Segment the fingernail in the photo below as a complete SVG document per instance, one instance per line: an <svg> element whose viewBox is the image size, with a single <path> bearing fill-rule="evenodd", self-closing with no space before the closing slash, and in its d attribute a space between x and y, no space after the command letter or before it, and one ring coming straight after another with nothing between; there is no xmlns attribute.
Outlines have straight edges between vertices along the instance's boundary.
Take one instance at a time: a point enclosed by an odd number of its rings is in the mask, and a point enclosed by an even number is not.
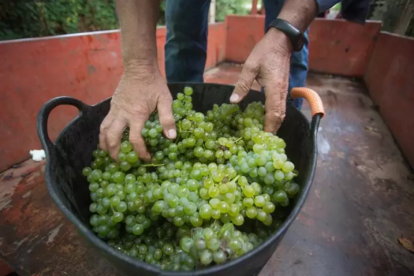
<svg viewBox="0 0 414 276"><path fill-rule="evenodd" d="M168 130L168 137L171 139L175 139L176 137L176 130L175 129L172 129Z"/></svg>
<svg viewBox="0 0 414 276"><path fill-rule="evenodd" d="M235 93L233 93L230 98L230 102L237 102L239 99L239 95Z"/></svg>

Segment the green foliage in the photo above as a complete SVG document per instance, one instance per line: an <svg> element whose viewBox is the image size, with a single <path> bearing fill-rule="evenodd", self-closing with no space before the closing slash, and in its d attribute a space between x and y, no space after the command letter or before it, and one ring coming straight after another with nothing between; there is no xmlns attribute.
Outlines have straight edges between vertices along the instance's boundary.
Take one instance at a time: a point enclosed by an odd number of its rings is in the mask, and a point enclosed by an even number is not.
<svg viewBox="0 0 414 276"><path fill-rule="evenodd" d="M4 0L0 0L0 40L23 38L54 35L90 31L116 29L118 26L115 10L115 5L113 0L16 0L12 1Z"/></svg>
<svg viewBox="0 0 414 276"><path fill-rule="evenodd" d="M24 38L65 34L92 31L117 29L118 25L114 0L12 0L0 0L0 40L4 40ZM248 14L250 11L251 0L216 0L216 21L224 21L226 14ZM165 0L161 0L158 25L165 25Z"/></svg>
<svg viewBox="0 0 414 276"><path fill-rule="evenodd" d="M235 14L245 15L249 14L249 13L251 9L251 5L252 1L250 0L216 0L216 20L219 21L224 21L226 16L226 15Z"/></svg>

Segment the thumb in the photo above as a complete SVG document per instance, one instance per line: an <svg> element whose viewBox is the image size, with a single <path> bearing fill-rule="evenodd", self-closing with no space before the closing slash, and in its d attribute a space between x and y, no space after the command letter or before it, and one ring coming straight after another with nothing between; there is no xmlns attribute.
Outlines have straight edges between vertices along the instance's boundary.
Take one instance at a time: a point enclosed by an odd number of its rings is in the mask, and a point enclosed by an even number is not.
<svg viewBox="0 0 414 276"><path fill-rule="evenodd" d="M241 101L249 92L254 80L255 79L257 74L256 71L253 66L250 66L245 64L242 71L238 81L236 84L235 88L230 98L230 102L233 103L237 103Z"/></svg>
<svg viewBox="0 0 414 276"><path fill-rule="evenodd" d="M164 135L169 139L175 139L177 134L176 133L175 121L173 116L172 109L172 99L171 95L169 91L165 92L167 93L162 93L158 101L157 108L159 116L160 123L162 126L164 131Z"/></svg>

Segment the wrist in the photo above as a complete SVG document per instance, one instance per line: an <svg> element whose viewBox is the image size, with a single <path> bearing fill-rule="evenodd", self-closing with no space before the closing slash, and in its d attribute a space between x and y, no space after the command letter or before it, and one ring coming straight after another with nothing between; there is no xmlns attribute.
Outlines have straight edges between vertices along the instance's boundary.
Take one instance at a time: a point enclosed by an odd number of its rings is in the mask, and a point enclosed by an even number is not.
<svg viewBox="0 0 414 276"><path fill-rule="evenodd" d="M158 65L156 60L148 59L127 59L129 60L124 60L124 74L126 77L137 78L143 80L148 79L152 79L155 75L159 74L159 70Z"/></svg>
<svg viewBox="0 0 414 276"><path fill-rule="evenodd" d="M274 42L274 46L278 48L276 49L283 52L287 55L291 55L293 51L293 47L291 42L288 36L283 32L282 31L275 28L270 28L266 34L266 36L270 37L270 39Z"/></svg>

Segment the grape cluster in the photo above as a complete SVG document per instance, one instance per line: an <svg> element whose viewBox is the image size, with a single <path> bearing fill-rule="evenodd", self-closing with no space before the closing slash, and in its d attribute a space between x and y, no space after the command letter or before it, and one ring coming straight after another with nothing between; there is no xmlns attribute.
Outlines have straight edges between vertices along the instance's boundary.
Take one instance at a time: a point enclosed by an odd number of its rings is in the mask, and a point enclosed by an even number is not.
<svg viewBox="0 0 414 276"><path fill-rule="evenodd" d="M191 228L185 225L180 227L176 227L168 222L160 223L157 220L148 231L138 237L131 234L126 234L118 239L109 240L108 244L126 254L132 257L160 267L165 270L180 271L188 271L214 264L221 264L229 260L234 259L248 252L262 243L271 233L270 229L255 226L257 233L239 231L230 223L223 224L217 221L212 222L204 227Z"/></svg>
<svg viewBox="0 0 414 276"><path fill-rule="evenodd" d="M250 103L243 112L238 105L228 104L216 105L204 114L193 110L192 99L193 88L186 87L173 102L173 111L177 129L177 139L169 140L164 137L157 113L152 114L142 130L142 135L152 156L151 163L143 163L128 140L129 129L124 132L117 160L111 159L106 152L98 148L93 153L94 160L89 167L84 168L82 173L87 177L92 202L90 206L90 223L98 236L129 255L170 270L183 269L195 269L198 263L206 266L212 263L219 264L244 254L258 245L261 241L254 230L278 225L280 220L275 219L275 213L284 209L299 191L299 185L292 181L298 174L285 152L286 143L280 138L264 131L264 106L260 103ZM256 227L244 233L235 228L248 225L256 222ZM158 246L149 237L158 232ZM175 232L180 233L180 239L173 238ZM180 257L165 253L176 252ZM183 229L188 229L186 236Z"/></svg>

